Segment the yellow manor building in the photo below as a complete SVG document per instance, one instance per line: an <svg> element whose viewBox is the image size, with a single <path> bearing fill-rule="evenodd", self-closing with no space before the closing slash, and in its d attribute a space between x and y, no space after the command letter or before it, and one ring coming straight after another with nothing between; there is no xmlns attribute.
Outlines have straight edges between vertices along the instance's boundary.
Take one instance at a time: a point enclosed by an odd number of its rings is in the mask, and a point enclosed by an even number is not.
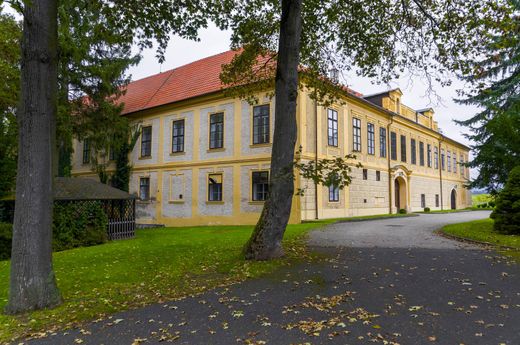
<svg viewBox="0 0 520 345"><path fill-rule="evenodd" d="M138 223L178 226L221 224L255 224L267 195L274 120L274 100L261 94L259 104L251 105L245 101L224 96L219 76L222 65L230 62L235 52L229 51L130 83L120 101L124 103L123 115L142 127L142 133L130 157L133 168L129 191L138 195L136 210ZM297 109L298 136L297 147L302 146L301 159L305 161L355 154L363 168L354 168L352 184L343 190L333 187L317 186L296 174L295 187L304 189L304 196L294 196L290 222L297 223L303 220L395 213L402 209L412 211L465 208L471 205L471 195L464 185L470 173L460 162L468 162L469 147L440 134L432 109L413 110L401 103L402 91L396 89L373 95L365 96L350 90L344 92L343 101L330 107L319 106L311 99L307 90L299 90ZM95 177L90 161L90 144L76 141L73 161L73 176Z"/></svg>

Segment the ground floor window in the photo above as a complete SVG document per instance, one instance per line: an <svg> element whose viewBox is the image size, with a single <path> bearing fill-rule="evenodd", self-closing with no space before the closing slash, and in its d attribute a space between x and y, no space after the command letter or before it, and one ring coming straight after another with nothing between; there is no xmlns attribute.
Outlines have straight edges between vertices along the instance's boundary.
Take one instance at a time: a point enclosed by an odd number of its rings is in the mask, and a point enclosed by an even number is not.
<svg viewBox="0 0 520 345"><path fill-rule="evenodd" d="M426 207L426 199L425 194L421 194L421 207L424 208Z"/></svg>
<svg viewBox="0 0 520 345"><path fill-rule="evenodd" d="M139 179L141 180L140 181L139 196L140 200L145 201L149 200L150 198L150 178L148 177L143 177Z"/></svg>
<svg viewBox="0 0 520 345"><path fill-rule="evenodd" d="M208 201L222 201L222 174L211 174L209 175L208 176Z"/></svg>
<svg viewBox="0 0 520 345"><path fill-rule="evenodd" d="M439 207L440 202L439 201L439 196L437 193L435 196L435 203L436 207Z"/></svg>
<svg viewBox="0 0 520 345"><path fill-rule="evenodd" d="M329 201L332 202L339 202L339 187L336 186L336 185L333 185L329 186Z"/></svg>
<svg viewBox="0 0 520 345"><path fill-rule="evenodd" d="M268 196L269 188L269 171L256 171L252 173L252 201L263 201L267 200Z"/></svg>
<svg viewBox="0 0 520 345"><path fill-rule="evenodd" d="M367 180L368 178L368 171L367 169L363 169L363 180Z"/></svg>
<svg viewBox="0 0 520 345"><path fill-rule="evenodd" d="M381 176L380 171L376 171L376 181L380 181L381 180Z"/></svg>

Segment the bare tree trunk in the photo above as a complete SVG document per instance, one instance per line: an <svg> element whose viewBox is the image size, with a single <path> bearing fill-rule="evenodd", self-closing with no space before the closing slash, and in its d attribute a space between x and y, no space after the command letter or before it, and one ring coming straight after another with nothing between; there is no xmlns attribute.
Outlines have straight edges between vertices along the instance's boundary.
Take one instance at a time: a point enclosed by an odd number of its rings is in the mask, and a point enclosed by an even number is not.
<svg viewBox="0 0 520 345"><path fill-rule="evenodd" d="M250 239L244 249L246 259L265 260L283 256L282 239L289 219L294 191L293 170L294 151L297 136L296 113L296 104L298 92L298 72L300 41L302 26L301 20L302 0L282 0L281 24L275 84L276 103L275 108L275 121L272 152L269 191L269 197L265 204L259 220Z"/></svg>
<svg viewBox="0 0 520 345"><path fill-rule="evenodd" d="M56 92L57 82L57 0L38 0L27 2L24 9L24 25L22 43L21 82L21 100L18 114L19 134L19 142L15 213L14 221L9 300L5 311L12 314L58 305L61 300L52 265L52 221L53 199L53 175L55 143Z"/></svg>

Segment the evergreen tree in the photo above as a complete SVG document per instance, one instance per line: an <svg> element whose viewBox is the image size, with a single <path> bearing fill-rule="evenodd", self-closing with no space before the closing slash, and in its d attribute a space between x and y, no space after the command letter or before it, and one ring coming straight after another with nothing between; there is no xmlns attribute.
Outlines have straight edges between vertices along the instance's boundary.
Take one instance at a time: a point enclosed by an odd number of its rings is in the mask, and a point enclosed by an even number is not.
<svg viewBox="0 0 520 345"><path fill-rule="evenodd" d="M497 192L505 183L509 172L515 167L520 165L520 14L520 0L511 0L510 15L494 23L494 27L489 30L489 41L483 48L477 58L466 61L462 68L463 79L473 86L473 91L465 94L466 98L458 101L463 104L477 105L484 110L467 120L456 122L469 128L472 133L466 136L475 143L472 148L476 155L468 165L478 170L478 176L470 182L470 187L486 188L491 192Z"/></svg>
<svg viewBox="0 0 520 345"><path fill-rule="evenodd" d="M491 215L491 218L494 219L494 228L496 232L513 235L520 235L520 166L516 166L510 173L504 188L500 192L496 200L496 205L495 209Z"/></svg>

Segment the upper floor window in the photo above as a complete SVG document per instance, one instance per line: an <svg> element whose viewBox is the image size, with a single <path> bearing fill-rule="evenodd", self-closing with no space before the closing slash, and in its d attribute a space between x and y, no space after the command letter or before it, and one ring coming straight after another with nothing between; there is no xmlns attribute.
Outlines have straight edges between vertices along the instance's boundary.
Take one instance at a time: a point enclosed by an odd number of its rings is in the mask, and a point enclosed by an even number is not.
<svg viewBox="0 0 520 345"><path fill-rule="evenodd" d="M89 139L85 139L83 142L83 153L82 160L83 164L87 164L90 163L91 148Z"/></svg>
<svg viewBox="0 0 520 345"><path fill-rule="evenodd" d="M465 168L464 163L464 157L461 153L460 158L460 170L461 176L464 176L464 172Z"/></svg>
<svg viewBox="0 0 520 345"><path fill-rule="evenodd" d="M439 158L438 147L434 147L434 168L437 169L439 168Z"/></svg>
<svg viewBox="0 0 520 345"><path fill-rule="evenodd" d="M141 177L139 183L139 196L140 200L145 201L146 201L150 199L150 178L148 177Z"/></svg>
<svg viewBox="0 0 520 345"><path fill-rule="evenodd" d="M416 159L416 141L415 139L411 139L411 164L417 164Z"/></svg>
<svg viewBox="0 0 520 345"><path fill-rule="evenodd" d="M428 167L432 168L432 152L431 145L429 144L427 144L427 162Z"/></svg>
<svg viewBox="0 0 520 345"><path fill-rule="evenodd" d="M391 153L391 159L393 160L397 160L397 136L395 132L391 132L390 135L391 149L390 147Z"/></svg>
<svg viewBox="0 0 520 345"><path fill-rule="evenodd" d="M441 169L444 170L445 170L445 150L443 149L441 149Z"/></svg>
<svg viewBox="0 0 520 345"><path fill-rule="evenodd" d="M142 128L141 139L141 157L149 157L151 156L152 136L152 126L147 126Z"/></svg>
<svg viewBox="0 0 520 345"><path fill-rule="evenodd" d="M451 172L451 151L447 151L447 171L450 172Z"/></svg>
<svg viewBox="0 0 520 345"><path fill-rule="evenodd" d="M184 119L182 120L178 120L173 122L172 125L172 153L181 152L185 151L184 150L184 145L185 127L185 123Z"/></svg>
<svg viewBox="0 0 520 345"><path fill-rule="evenodd" d="M457 156L455 152L453 154L453 172L456 173L457 173Z"/></svg>
<svg viewBox="0 0 520 345"><path fill-rule="evenodd" d="M339 202L339 187L333 184L334 185L329 186L329 202Z"/></svg>
<svg viewBox="0 0 520 345"><path fill-rule="evenodd" d="M269 191L269 171L253 171L252 174L252 201L263 201L267 200Z"/></svg>
<svg viewBox="0 0 520 345"><path fill-rule="evenodd" d="M387 153L386 142L387 138L386 140L387 133L386 128L380 127L380 157L386 157Z"/></svg>
<svg viewBox="0 0 520 345"><path fill-rule="evenodd" d="M253 107L253 144L260 144L269 143L270 137L270 106L267 104Z"/></svg>
<svg viewBox="0 0 520 345"><path fill-rule="evenodd" d="M338 145L338 113L337 111L332 109L328 109L327 111L328 119L328 145L337 147Z"/></svg>
<svg viewBox="0 0 520 345"><path fill-rule="evenodd" d="M208 176L208 201L222 201L222 182L223 178L222 174L211 174L209 175Z"/></svg>
<svg viewBox="0 0 520 345"><path fill-rule="evenodd" d="M419 142L419 162L421 166L424 166L425 164L424 147L424 142ZM431 161L430 164L431 166Z"/></svg>
<svg viewBox="0 0 520 345"><path fill-rule="evenodd" d="M370 123L368 123L367 126L367 146L368 154L373 155L375 154L375 129L374 124Z"/></svg>
<svg viewBox="0 0 520 345"><path fill-rule="evenodd" d="M212 149L223 148L224 128L224 113L220 113L210 114L210 127L209 148Z"/></svg>
<svg viewBox="0 0 520 345"><path fill-rule="evenodd" d="M353 118L353 151L361 152L361 120L357 118Z"/></svg>
<svg viewBox="0 0 520 345"><path fill-rule="evenodd" d="M402 162L406 162L407 160L407 155L406 140L406 136L402 135L401 134L400 138L401 160Z"/></svg>

